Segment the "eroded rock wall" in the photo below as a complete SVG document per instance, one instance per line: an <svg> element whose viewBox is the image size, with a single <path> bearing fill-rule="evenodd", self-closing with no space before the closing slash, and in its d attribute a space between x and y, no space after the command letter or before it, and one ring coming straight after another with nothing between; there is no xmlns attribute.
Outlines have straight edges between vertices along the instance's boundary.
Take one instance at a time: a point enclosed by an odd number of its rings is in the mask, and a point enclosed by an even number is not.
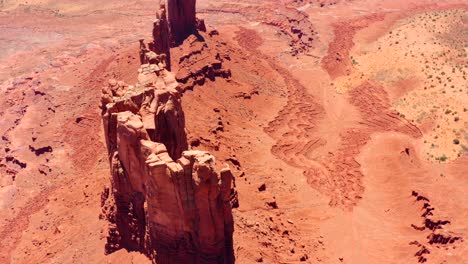
<svg viewBox="0 0 468 264"><path fill-rule="evenodd" d="M165 54L166 56L165 60L167 68L170 72L171 68L171 58L170 53L171 39L169 29L169 23L168 23L166 7L164 4L160 4L159 9L156 14L156 19L153 24L153 31L152 33L153 37L153 41L150 45L150 49L157 54Z"/></svg>
<svg viewBox="0 0 468 264"><path fill-rule="evenodd" d="M169 24L171 35L171 40L174 45L178 45L188 36L196 31L196 27L197 23L196 18L196 0L160 0L165 1L167 9L167 17Z"/></svg>
<svg viewBox="0 0 468 264"><path fill-rule="evenodd" d="M182 89L177 82L173 73L166 69L166 57L151 51L143 51L141 55L143 63L139 69L138 84L130 85L113 80L109 81L109 86L103 89L102 104L102 113L112 177L112 186L102 194L103 216L109 221L109 234L106 248L107 254L123 248L133 251L141 251L157 263L234 263L232 238L233 232L233 224L231 199L233 192L233 175L227 166L219 172L215 169L215 158L207 152L188 150L184 113L181 106L181 97Z"/></svg>

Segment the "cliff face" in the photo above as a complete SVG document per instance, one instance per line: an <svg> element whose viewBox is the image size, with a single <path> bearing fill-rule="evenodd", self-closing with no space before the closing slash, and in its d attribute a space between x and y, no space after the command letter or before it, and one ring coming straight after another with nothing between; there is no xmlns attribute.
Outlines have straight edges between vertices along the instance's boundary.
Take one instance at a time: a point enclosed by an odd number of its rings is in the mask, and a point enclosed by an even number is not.
<svg viewBox="0 0 468 264"><path fill-rule="evenodd" d="M179 45L185 38L196 31L196 0L165 0L168 12L167 17L169 22L170 30L172 38L171 40L175 45Z"/></svg>
<svg viewBox="0 0 468 264"><path fill-rule="evenodd" d="M167 68L170 72L171 68L170 47L179 45L190 35L197 32L198 27L203 31L207 31L203 20L196 20L196 0L160 0L159 8L157 12L153 27L153 41L149 45L149 49L157 54L166 54L166 59L165 59ZM146 45L142 47L146 50Z"/></svg>
<svg viewBox="0 0 468 264"><path fill-rule="evenodd" d="M112 187L105 190L102 196L103 215L109 222L109 232L106 252L111 253L122 248L132 251L141 251L157 263L234 263L232 236L233 232L232 204L231 199L234 193L233 184L233 175L227 166L218 173L215 168L215 158L207 152L188 150L184 113L181 106L181 97L182 89L177 82L173 73L167 70L167 55L155 53L147 48L141 40L142 48L140 54L142 64L139 70L138 83L132 86L111 79L102 94L102 113L112 177ZM160 42L155 39L153 48Z"/></svg>
<svg viewBox="0 0 468 264"><path fill-rule="evenodd" d="M153 37L153 41L150 45L150 49L157 54L166 54L166 60L165 60L167 68L170 72L171 68L170 46L170 39L169 24L167 19L167 15L166 8L164 4L160 4L159 10L156 14L156 19L153 24L153 31L152 33Z"/></svg>

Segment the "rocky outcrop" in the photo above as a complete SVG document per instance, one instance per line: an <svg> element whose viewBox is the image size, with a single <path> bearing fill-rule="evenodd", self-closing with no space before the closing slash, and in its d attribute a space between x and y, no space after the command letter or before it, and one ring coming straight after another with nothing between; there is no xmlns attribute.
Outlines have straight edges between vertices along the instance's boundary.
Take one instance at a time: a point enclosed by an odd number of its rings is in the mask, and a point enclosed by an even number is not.
<svg viewBox="0 0 468 264"><path fill-rule="evenodd" d="M196 0L165 0L168 12L167 13L167 18L169 22L170 31L171 35L171 40L173 45L177 45L181 44L184 39L196 31L197 22L196 17Z"/></svg>
<svg viewBox="0 0 468 264"><path fill-rule="evenodd" d="M193 35L188 37L179 48L181 51L181 55L178 62L178 70L176 76L177 81L181 84L184 89L193 89L194 86L198 85L200 86L204 84L207 79L213 81L214 81L216 77L227 78L231 78L231 71L225 68L223 64L224 61L229 61L230 57L226 52L222 52L222 44L217 43L212 36L217 35L217 30L209 31L206 41L201 42ZM211 49L208 45L219 46L215 49Z"/></svg>
<svg viewBox="0 0 468 264"><path fill-rule="evenodd" d="M106 249L107 254L123 248L132 251L141 251L157 263L234 263L232 238L233 230L232 205L235 201L233 185L233 175L227 166L218 173L215 168L215 158L207 152L188 150L184 113L181 106L181 94L183 90L176 80L174 74L166 69L166 57L147 50L140 55L144 64L140 67L137 84L131 85L111 80L102 95L102 113L112 177L112 187L105 190L102 197L103 215L109 222L109 233Z"/></svg>
<svg viewBox="0 0 468 264"><path fill-rule="evenodd" d="M160 0L159 8L156 14L156 18L153 24L153 42L149 43L148 49L141 39L141 46L140 57L148 51L152 51L157 54L165 54L165 61L166 67L170 72L171 68L171 59L170 48L182 44L186 38L193 34L197 35L197 38L202 39L201 35L197 34L198 30L205 32L206 28L203 19L196 19L195 0L187 0L183 1L177 0ZM142 63L147 63L142 57Z"/></svg>
<svg viewBox="0 0 468 264"><path fill-rule="evenodd" d="M183 90L192 89L196 85L203 85L207 79L214 81L215 77L229 78L231 75L230 69L224 69L222 64L224 60L230 60L229 55L213 50L208 47L208 42L212 43L211 39L220 34L215 30L211 30L206 36L201 34L207 31L206 26L203 19L197 19L195 15L195 0L182 1L176 0L167 0L160 4L153 25L153 40L147 47L142 38L140 41L140 60L142 64L155 64L157 60L162 59L157 56L162 56L163 62L167 70L172 71L171 52L170 48L176 46L181 50L183 54L179 56L179 60L176 64L176 79L183 85ZM217 46L221 46L218 42L213 44ZM205 41L207 36L210 41Z"/></svg>
<svg viewBox="0 0 468 264"><path fill-rule="evenodd" d="M458 234L450 230L448 226L451 226L451 221L438 219L436 218L435 213L436 209L432 205L428 198L413 190L411 194L415 199L415 202L423 203L421 210L423 213L421 214L422 222L420 225L411 224L411 227L416 230L428 234L426 237L427 241L420 242L416 240L409 243L411 245L417 246L418 250L414 255L418 260L419 263L423 263L427 262L431 252L433 253L439 249L455 248L454 243L464 242L464 238Z"/></svg>
<svg viewBox="0 0 468 264"><path fill-rule="evenodd" d="M170 72L171 68L170 43L170 36L168 20L167 19L166 8L164 4L160 4L160 7L156 15L156 19L153 24L153 41L150 45L150 50L158 54L165 54L166 56L165 60L167 68Z"/></svg>

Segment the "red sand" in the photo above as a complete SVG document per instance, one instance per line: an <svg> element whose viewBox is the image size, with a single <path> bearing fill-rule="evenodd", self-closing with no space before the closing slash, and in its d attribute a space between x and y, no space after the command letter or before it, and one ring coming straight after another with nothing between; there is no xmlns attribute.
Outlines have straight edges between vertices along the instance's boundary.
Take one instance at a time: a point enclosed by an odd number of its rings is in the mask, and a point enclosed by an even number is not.
<svg viewBox="0 0 468 264"><path fill-rule="evenodd" d="M452 124L441 123L442 129L432 133L436 123L419 124L411 119L412 112L406 108L396 109L394 103L412 93L417 97L423 85L419 77L398 80L392 85L385 85L364 69L370 61L353 63L351 56L357 58L376 45L387 50L392 43L385 36L420 13L460 9L465 22L467 6L463 1L378 1L374 0L334 1L219 1L199 0L197 10L209 28L216 27L223 43L218 48L231 57L223 66L232 70L231 80L215 79L184 93L183 100L189 142L201 142L193 148L211 150L220 163L229 163L235 170L240 207L234 210L235 225L234 246L237 263L423 263L467 263L468 203L466 199L468 164L466 152L451 156L445 161L425 158L429 132L451 142L452 136L438 131L452 130ZM0 263L118 263L138 262L142 255L122 251L109 256L104 255L106 224L99 216L101 211L101 192L109 180L109 172L98 103L102 85L111 77L134 83L138 66L138 37L150 38L155 1L104 1L98 4L79 1L28 1L27 5L17 5L25 1L9 1L0 5L0 94L0 237ZM460 146L466 146L466 112L459 111ZM466 85L460 84L461 93L448 99L468 105ZM401 60L394 52L392 58L371 58L385 65ZM433 230L425 224L427 218L433 221L451 221ZM220 119L225 131L212 133ZM384 76L400 76L396 68ZM173 59L175 63L182 52L175 49ZM309 35L313 40L299 38L299 32ZM462 34L454 34L453 38L466 41ZM423 216L427 208L433 208L432 215ZM450 22L442 21L441 26L451 28ZM416 27L411 33L412 37L419 31ZM234 166L232 157L241 165ZM41 147L48 151L34 152Z"/></svg>

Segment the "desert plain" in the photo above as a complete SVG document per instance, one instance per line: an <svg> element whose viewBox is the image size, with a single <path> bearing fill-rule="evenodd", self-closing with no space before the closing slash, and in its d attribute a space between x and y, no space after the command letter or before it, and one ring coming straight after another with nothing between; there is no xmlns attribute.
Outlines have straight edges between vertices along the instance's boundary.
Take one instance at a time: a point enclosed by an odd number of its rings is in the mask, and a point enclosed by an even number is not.
<svg viewBox="0 0 468 264"><path fill-rule="evenodd" d="M206 26L203 41L192 36L171 48L171 71L183 89L181 97L188 149L208 151L215 156L217 166L229 165L234 177L239 206L233 209L233 252L236 263L468 263L468 207L468 84L467 80L468 4L461 0L310 0L247 0L229 1L197 0L196 13ZM3 0L0 6L0 263L151 263L150 258L139 252L124 247L106 255L108 222L103 215L103 194L110 184L109 159L100 106L102 89L113 79L130 84L138 82L140 39L151 40L159 1L95 1ZM193 80L212 56L222 62L222 71L214 77Z"/></svg>

